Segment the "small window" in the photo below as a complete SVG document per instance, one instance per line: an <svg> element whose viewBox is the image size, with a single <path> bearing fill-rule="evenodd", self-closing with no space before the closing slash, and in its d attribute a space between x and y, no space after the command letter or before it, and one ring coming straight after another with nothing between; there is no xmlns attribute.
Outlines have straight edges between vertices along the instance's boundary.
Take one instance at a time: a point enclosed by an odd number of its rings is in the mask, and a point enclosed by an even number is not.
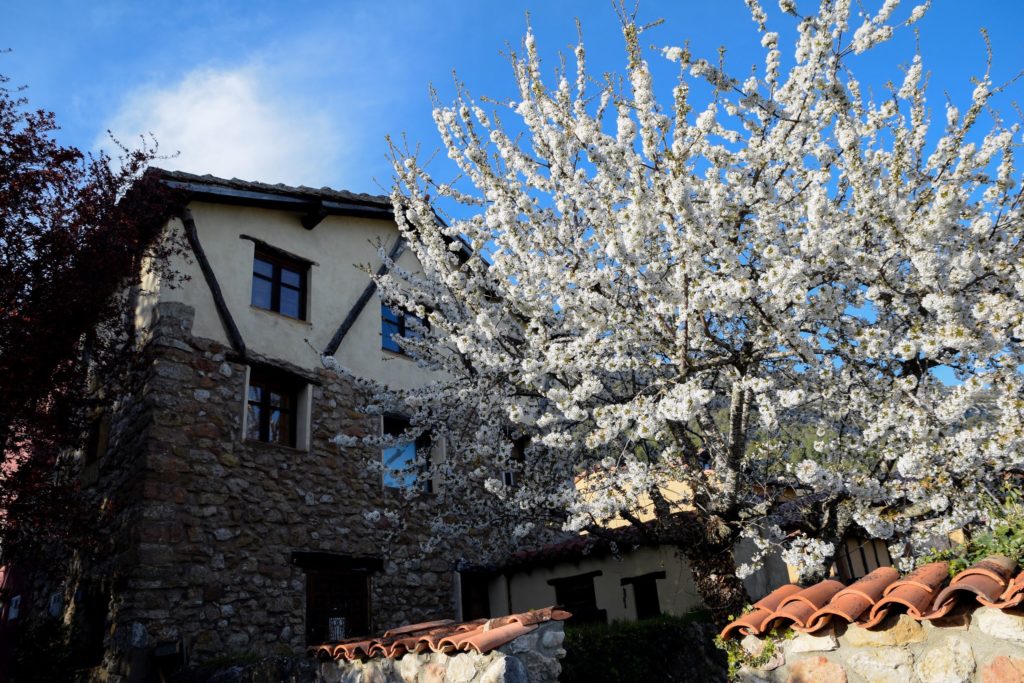
<svg viewBox="0 0 1024 683"><path fill-rule="evenodd" d="M636 618L640 620L658 617L661 613L660 605L657 588L657 580L666 578L666 571L658 571L639 576L625 578L620 581L624 591L626 586L632 584L636 611Z"/></svg>
<svg viewBox="0 0 1024 683"><path fill-rule="evenodd" d="M457 618L466 621L491 618L489 589L491 574L477 571L461 571L458 575L460 594L461 615Z"/></svg>
<svg viewBox="0 0 1024 683"><path fill-rule="evenodd" d="M382 450L384 470L383 481L385 487L401 489L410 489L416 487L420 475L425 469L430 457L430 436L425 434L413 441L401 442ZM407 418L397 415L385 415L383 419L383 432L385 436L401 437L411 426ZM432 482L428 478L420 485L425 492L432 492ZM422 464L417 464L417 460L422 460Z"/></svg>
<svg viewBox="0 0 1024 683"><path fill-rule="evenodd" d="M415 315L397 310L382 304L381 309L382 331L382 349L403 355L404 351L396 338L417 339L421 337L418 329L426 325L425 321Z"/></svg>
<svg viewBox="0 0 1024 683"><path fill-rule="evenodd" d="M104 413L94 419L90 425L84 451L84 464L89 465L98 461L104 456L109 446L110 428L110 419L108 414Z"/></svg>
<svg viewBox="0 0 1024 683"><path fill-rule="evenodd" d="M21 595L16 595L11 598L8 605L8 612L7 617L8 621L13 621L18 619L20 615L21 599Z"/></svg>
<svg viewBox="0 0 1024 683"><path fill-rule="evenodd" d="M257 248L254 259L251 302L253 306L301 320L305 320L308 264L264 251Z"/></svg>
<svg viewBox="0 0 1024 683"><path fill-rule="evenodd" d="M250 371L246 410L246 439L295 447L297 443L299 400L301 389L301 382L282 373L269 371L262 368L253 367Z"/></svg>
<svg viewBox="0 0 1024 683"><path fill-rule="evenodd" d="M370 631L371 574L382 570L382 563L379 558L355 557L319 552L296 551L292 553L292 563L305 572L306 642L310 645L339 640L366 634Z"/></svg>
<svg viewBox="0 0 1024 683"><path fill-rule="evenodd" d="M602 571L598 570L583 574L548 580L548 584L554 587L556 595L556 603L572 613L571 622L575 624L584 623L607 623L606 610L597 609L594 581L595 577L602 575Z"/></svg>
<svg viewBox="0 0 1024 683"><path fill-rule="evenodd" d="M47 609L48 613L51 617L58 617L61 613L63 609L63 595L59 592L53 592L50 596Z"/></svg>
<svg viewBox="0 0 1024 683"><path fill-rule="evenodd" d="M369 600L370 578L367 572L336 570L324 570L318 571L306 570L306 642L311 645L338 640L367 633L369 629Z"/></svg>
<svg viewBox="0 0 1024 683"><path fill-rule="evenodd" d="M529 437L524 436L516 439L513 441L510 459L514 464L510 469L502 471L502 479L505 486L512 489L518 485L523 464L525 461L525 450L529 443Z"/></svg>

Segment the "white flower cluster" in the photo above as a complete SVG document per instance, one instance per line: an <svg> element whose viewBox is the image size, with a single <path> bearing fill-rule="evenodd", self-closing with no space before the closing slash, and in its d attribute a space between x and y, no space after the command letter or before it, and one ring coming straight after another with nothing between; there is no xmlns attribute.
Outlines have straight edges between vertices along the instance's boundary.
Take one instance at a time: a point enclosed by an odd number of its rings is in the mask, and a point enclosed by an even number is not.
<svg viewBox="0 0 1024 683"><path fill-rule="evenodd" d="M806 579L812 576L823 574L831 562L836 549L833 544L812 538L802 537L791 541L788 546L782 553L782 558L787 564L795 569L802 580Z"/></svg>
<svg viewBox="0 0 1024 683"><path fill-rule="evenodd" d="M669 105L659 105L636 25L626 24L627 78L588 79L583 46L576 48L576 71L547 82L533 35L515 58L516 97L489 114L461 88L454 103L435 106L435 123L457 179L435 179L419 160L394 146L395 218L424 272L393 270L376 278L382 297L428 319L406 350L440 378L426 387L379 392L378 409L411 412L415 428L446 440L446 461L430 471L446 513L434 526L438 536L452 538L471 519L504 530L488 535L495 547L554 530L664 518L686 509L735 538L745 528L786 547L786 557L810 573L823 569L840 538L813 538L820 520L841 518L850 529L900 544L901 557L914 553L927 536L981 519L988 493L1024 466L1024 252L1021 180L1015 157L1021 131L985 114L1000 90L986 77L933 127L925 100L924 63L912 55L890 98L876 102L850 72L849 54L869 50L924 14L924 5L900 21L894 0L872 15L856 17L848 0L821 3L817 14L801 17L795 0L780 0L783 13L799 16L791 69L782 72L780 39L758 1L749 2L768 66L764 74L734 79L717 60L699 60L681 47L662 51L681 68ZM810 533L784 544L780 529Z"/></svg>

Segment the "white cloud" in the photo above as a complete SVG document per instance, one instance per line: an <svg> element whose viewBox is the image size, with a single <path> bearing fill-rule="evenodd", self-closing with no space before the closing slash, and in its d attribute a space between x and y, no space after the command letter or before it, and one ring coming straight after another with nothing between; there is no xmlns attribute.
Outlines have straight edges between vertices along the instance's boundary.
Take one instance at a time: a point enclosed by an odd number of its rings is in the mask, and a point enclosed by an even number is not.
<svg viewBox="0 0 1024 683"><path fill-rule="evenodd" d="M262 181L317 185L330 184L343 143L325 112L319 112L270 78L270 72L254 65L235 69L200 68L187 73L180 82L164 87L144 87L127 94L108 127L120 141L129 142L152 132L164 154L179 153L175 157L157 162L162 167L197 173ZM105 138L98 144L105 146L110 141Z"/></svg>

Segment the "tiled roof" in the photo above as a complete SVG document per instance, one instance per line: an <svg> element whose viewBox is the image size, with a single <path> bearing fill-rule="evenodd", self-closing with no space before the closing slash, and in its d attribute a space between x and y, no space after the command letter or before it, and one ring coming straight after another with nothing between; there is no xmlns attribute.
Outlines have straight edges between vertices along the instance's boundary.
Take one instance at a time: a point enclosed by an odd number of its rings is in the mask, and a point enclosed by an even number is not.
<svg viewBox="0 0 1024 683"><path fill-rule="evenodd" d="M629 552L638 547L648 545L656 545L660 542L656 525L652 522L639 527L631 524L625 526L602 529L600 533L583 533L566 539L541 546L518 551L510 555L497 569L504 570L543 567L567 561L577 561L587 557L601 557L609 554ZM687 513L675 513L680 516Z"/></svg>
<svg viewBox="0 0 1024 683"><path fill-rule="evenodd" d="M189 186L204 186L213 189L218 188L249 192L258 192L286 196L349 202L377 206L391 210L392 206L390 198L383 195L373 195L333 189L328 187L316 188L305 186L293 186L282 184L273 184L243 180L236 178L227 179L209 175L200 175L184 172L155 168L151 170L163 179Z"/></svg>
<svg viewBox="0 0 1024 683"><path fill-rule="evenodd" d="M585 534L562 541L545 545L537 548L522 550L514 553L501 565L501 569L525 569L581 559L585 557L599 557L610 553L612 549L612 542L608 538ZM626 543L631 542L624 538L620 543Z"/></svg>
<svg viewBox="0 0 1024 683"><path fill-rule="evenodd" d="M877 625L891 613L904 612L916 620L936 620L947 616L956 606L974 603L1001 609L1014 608L1024 603L1024 571L1018 571L1017 561L1001 556L990 556L958 574L950 582L948 563L937 562L924 565L903 577L892 567L879 567L849 586L830 579L805 588L792 583L782 586L755 604L753 610L727 625L721 634L723 639L744 635L762 635L776 627L787 626L802 632L815 632L836 619L868 628Z"/></svg>
<svg viewBox="0 0 1024 683"><path fill-rule="evenodd" d="M313 646L310 650L317 658L354 660L378 657L397 658L409 652L418 653L434 651L449 654L465 652L487 653L537 629L542 622L563 621L570 617L571 613L552 607L543 609L491 619L482 619L458 623L451 620L442 620L409 625L389 630L379 636L355 638Z"/></svg>

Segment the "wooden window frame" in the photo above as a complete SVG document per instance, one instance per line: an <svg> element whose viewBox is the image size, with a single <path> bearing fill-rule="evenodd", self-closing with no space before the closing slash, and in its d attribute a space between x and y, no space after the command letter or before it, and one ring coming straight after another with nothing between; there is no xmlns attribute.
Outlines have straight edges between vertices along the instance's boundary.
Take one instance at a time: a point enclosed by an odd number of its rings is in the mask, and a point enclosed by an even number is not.
<svg viewBox="0 0 1024 683"><path fill-rule="evenodd" d="M624 578L620 582L620 586L632 585L634 590L634 600L637 621L661 616L662 612L660 601L660 596L657 589L657 580L667 579L665 570L661 570L637 576Z"/></svg>
<svg viewBox="0 0 1024 683"><path fill-rule="evenodd" d="M254 254L252 278L254 282L258 279L270 283L271 293L270 307L262 306L254 300L256 289L254 285L252 288L251 305L262 310L267 310L291 318L303 321L307 320L307 310L309 263L301 260L290 258L263 248L257 245ZM292 315L281 310L281 292L283 288L298 292L298 315ZM299 284L298 288L282 281L282 269L295 273L299 278ZM270 277L256 271L256 261L261 261L271 266L271 273Z"/></svg>
<svg viewBox="0 0 1024 683"><path fill-rule="evenodd" d="M602 570L595 570L587 573L550 579L546 582L555 589L557 603L567 608L573 615L570 620L575 624L586 623L607 623L607 610L597 608L596 588L593 579L604 574ZM578 599L584 597L586 604Z"/></svg>
<svg viewBox="0 0 1024 683"><path fill-rule="evenodd" d="M246 418L250 419L249 407L254 405L259 408L256 439L249 437L250 423L246 425L246 440L280 445L292 448L297 448L299 407L302 386L300 381L283 373L257 366L251 366L246 391ZM287 432L285 440L272 440L270 433L270 419L274 408L287 415ZM287 398L288 405L284 408L271 404L271 397L274 393ZM260 399L253 401L251 391L255 386L260 389Z"/></svg>
<svg viewBox="0 0 1024 683"><path fill-rule="evenodd" d="M372 575L383 570L383 562L380 558L350 556L321 552L293 551L291 555L291 563L304 571L305 595L305 639L308 645L315 645L325 641L327 634L327 619L333 614L346 617L346 637L367 634L372 626ZM339 605L330 605L324 598L326 592L336 597L348 593L347 599L343 601L348 609L345 614L338 613Z"/></svg>

